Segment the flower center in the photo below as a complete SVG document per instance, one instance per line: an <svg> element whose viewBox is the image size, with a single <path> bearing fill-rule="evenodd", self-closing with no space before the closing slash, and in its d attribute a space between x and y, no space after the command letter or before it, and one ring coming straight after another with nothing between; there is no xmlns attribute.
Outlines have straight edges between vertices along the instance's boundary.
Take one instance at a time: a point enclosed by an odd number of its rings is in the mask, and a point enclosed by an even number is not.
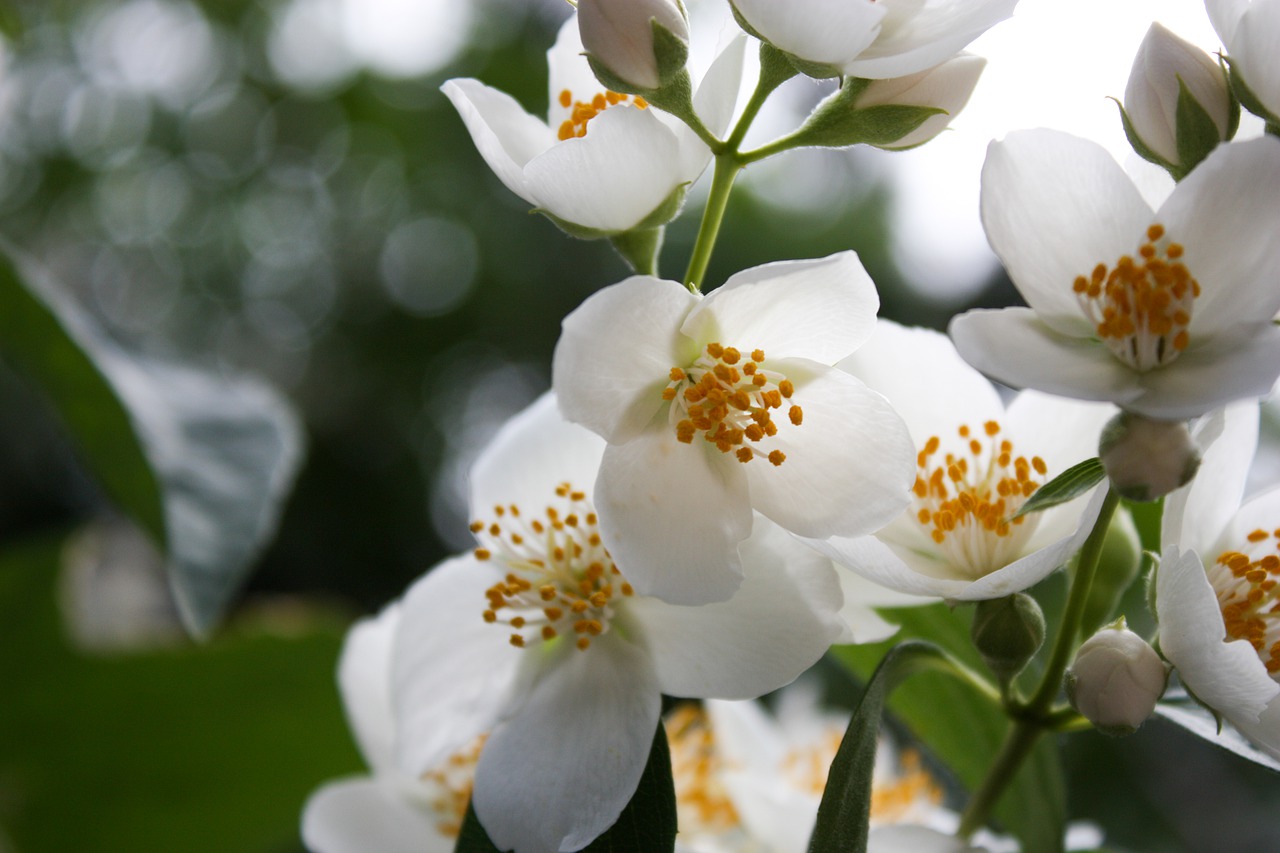
<svg viewBox="0 0 1280 853"><path fill-rule="evenodd" d="M893 778L876 780L873 784L870 809L870 817L873 822L886 824L903 823L922 817L924 812L940 804L943 798L942 790L922 764L919 754L913 751L905 751L901 755L897 772Z"/></svg>
<svg viewBox="0 0 1280 853"><path fill-rule="evenodd" d="M575 100L573 93L568 89L563 89L558 96L559 105L569 111L569 117L560 124L557 137L562 141L586 136L588 122L610 107L620 104L628 104L640 109L646 109L649 105L643 97L632 96L612 91L594 94L588 101Z"/></svg>
<svg viewBox="0 0 1280 853"><path fill-rule="evenodd" d="M468 747L450 756L439 768L427 772L420 778L429 788L426 804L434 819L437 831L445 837L456 838L460 833L472 792L476 767L486 736L482 734Z"/></svg>
<svg viewBox="0 0 1280 853"><path fill-rule="evenodd" d="M1208 577L1216 592L1228 640L1244 639L1251 644L1273 678L1280 680L1280 589L1276 586L1280 573L1280 529L1270 532L1258 528L1248 535L1247 544L1242 551L1224 551L1207 570Z"/></svg>
<svg viewBox="0 0 1280 853"><path fill-rule="evenodd" d="M715 741L705 710L693 703L682 703L670 714L665 722L672 763L672 770L677 799L678 824L684 832L724 832L740 826L740 818L727 792L721 776L725 764L717 750Z"/></svg>
<svg viewBox="0 0 1280 853"><path fill-rule="evenodd" d="M777 434L777 428L771 413L791 398L795 390L793 383L782 374L762 368L765 353L757 348L745 358L739 350L710 342L696 361L686 368L673 367L669 373L670 381L662 393L663 399L671 402L670 417L679 441L691 444L698 433L724 453L733 453L743 464L760 455L777 467L785 461L785 453L776 449L766 453L754 445ZM804 412L799 405L789 405L787 411L791 424L801 426Z"/></svg>
<svg viewBox="0 0 1280 853"><path fill-rule="evenodd" d="M1138 371L1145 371L1172 362L1189 344L1188 326L1191 319L1194 301L1200 294L1200 286L1181 261L1183 246L1166 240L1163 226L1154 223L1147 230L1148 241L1139 248L1138 257L1122 256L1111 270L1099 263L1088 278L1079 275L1072 285L1083 312L1094 325L1098 336L1116 356Z"/></svg>
<svg viewBox="0 0 1280 853"><path fill-rule="evenodd" d="M1048 468L1040 457L1015 456L1012 441L1000 438L1001 425L993 419L982 426L985 444L967 424L958 427L958 436L966 442L967 454L939 453L941 442L939 436L931 436L917 455L918 475L913 489L916 520L943 551L952 565L977 579L1015 560L1037 524L1033 515L1009 519L1043 483Z"/></svg>
<svg viewBox="0 0 1280 853"><path fill-rule="evenodd" d="M516 630L509 639L517 648L563 636L575 636L578 649L587 650L593 638L606 632L615 612L614 597L634 595L632 587L622 576L603 545L598 530L598 518L586 494L563 482L554 492L560 506L547 505L540 517L528 518L517 504L494 506L495 521L473 521L471 528L481 545L473 552L478 560L499 560L509 570L504 579L487 590L488 608L482 613L486 622L505 624Z"/></svg>

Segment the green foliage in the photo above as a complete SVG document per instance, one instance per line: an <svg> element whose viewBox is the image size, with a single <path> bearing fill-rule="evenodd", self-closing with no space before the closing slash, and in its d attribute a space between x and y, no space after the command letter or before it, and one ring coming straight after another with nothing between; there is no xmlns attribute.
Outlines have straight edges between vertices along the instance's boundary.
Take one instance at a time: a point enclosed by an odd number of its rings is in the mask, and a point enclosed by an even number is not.
<svg viewBox="0 0 1280 853"><path fill-rule="evenodd" d="M1086 493L1105 478L1105 471L1100 460L1095 457L1072 466L1035 491L1023 506L1009 520L1068 502Z"/></svg>
<svg viewBox="0 0 1280 853"><path fill-rule="evenodd" d="M943 673L921 672L898 687L888 706L966 788L974 790L983 778L1003 739L1008 721L1000 707L980 691ZM1066 816L1064 783L1058 751L1050 738L1039 741L996 806L994 814L1004 829L1019 839L1024 853L1061 853ZM969 642L969 629L962 611L953 611L941 604L884 611L886 618L902 626L899 636L885 643L835 648L834 655L860 678L867 679L893 642L914 637L935 643L969 666L979 668L981 661Z"/></svg>
<svg viewBox="0 0 1280 853"><path fill-rule="evenodd" d="M677 828L675 794L668 743L663 725L659 723L649 758L635 793L613 826L584 849L581 853L663 853L674 849ZM454 853L501 853L489 838L475 814L474 809L469 807Z"/></svg>
<svg viewBox="0 0 1280 853"><path fill-rule="evenodd" d="M308 792L330 777L359 771L361 764L347 733L332 674L343 634L340 623L294 610L274 628L268 618L230 630L209 644L90 656L69 646L54 602L60 543L43 541L0 556L0 648L0 678L5 696L0 711L0 831L17 849L47 853L117 853L121 851L181 851L185 853L277 853L300 849L297 823Z"/></svg>
<svg viewBox="0 0 1280 853"><path fill-rule="evenodd" d="M91 355L90 328L82 321L65 322L73 307L49 287L22 272L7 254L0 254L0 352L39 385L80 450L82 460L118 507L141 525L162 547L167 538L160 484L145 453L134 422L102 367Z"/></svg>
<svg viewBox="0 0 1280 853"><path fill-rule="evenodd" d="M815 828L809 844L809 853L866 853L873 777L880 722L889 693L909 676L931 665L945 664L947 656L937 648L926 643L910 642L894 646L883 658L869 679L864 693L854 713L831 766L826 787L819 806Z"/></svg>
<svg viewBox="0 0 1280 853"><path fill-rule="evenodd" d="M1137 529L1129 512L1122 509L1114 515L1105 537L1098 568L1090 588L1081 621L1081 636L1088 637L1113 619L1125 594L1138 576L1142 563L1142 553Z"/></svg>

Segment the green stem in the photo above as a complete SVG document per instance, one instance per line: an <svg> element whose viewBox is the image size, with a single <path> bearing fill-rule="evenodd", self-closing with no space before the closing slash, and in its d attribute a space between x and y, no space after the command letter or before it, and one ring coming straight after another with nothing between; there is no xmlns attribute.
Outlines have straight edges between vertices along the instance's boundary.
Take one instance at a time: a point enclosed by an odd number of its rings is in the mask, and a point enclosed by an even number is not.
<svg viewBox="0 0 1280 853"><path fill-rule="evenodd" d="M986 823L997 802L1043 732L1075 727L1074 715L1051 707L1059 692L1064 674L1078 646L1081 622L1100 560L1104 539L1119 502L1119 494L1109 487L1096 522L1082 548L1057 636L1039 686L1029 702L1023 708L1007 702L1006 709L1013 718L999 753L965 810L957 836L966 838Z"/></svg>
<svg viewBox="0 0 1280 853"><path fill-rule="evenodd" d="M967 839L978 829L984 826L1008 783L1014 776L1042 733L1041 725L1031 720L1018 720L1012 724L1007 733L996 758L979 788L975 792L969 802L956 833L959 838Z"/></svg>
<svg viewBox="0 0 1280 853"><path fill-rule="evenodd" d="M699 293L712 255L736 175L741 168L735 155L729 151L716 156L712 183L695 244L684 280L686 286L692 293Z"/></svg>

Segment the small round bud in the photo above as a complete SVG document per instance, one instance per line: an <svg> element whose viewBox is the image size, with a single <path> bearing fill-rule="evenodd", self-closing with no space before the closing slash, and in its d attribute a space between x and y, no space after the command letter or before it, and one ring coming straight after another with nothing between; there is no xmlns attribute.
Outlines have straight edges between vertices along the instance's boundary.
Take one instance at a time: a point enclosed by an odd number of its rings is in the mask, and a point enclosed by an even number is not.
<svg viewBox="0 0 1280 853"><path fill-rule="evenodd" d="M914 106L940 109L946 112L926 118L919 126L888 144L872 143L879 147L890 149L910 148L927 142L942 132L967 103L977 84L987 60L972 54L961 53L932 68L904 77L872 80L854 102L857 109L886 105Z"/></svg>
<svg viewBox="0 0 1280 853"><path fill-rule="evenodd" d="M1007 683L1021 671L1041 647L1045 636L1045 619L1037 601L1026 594L1017 593L1003 598L982 601L977 604L971 630L971 640L991 670L1002 683Z"/></svg>
<svg viewBox="0 0 1280 853"><path fill-rule="evenodd" d="M1098 454L1114 489L1124 497L1138 501L1153 501L1184 485L1193 478L1200 464L1200 455L1184 422L1152 420L1129 412L1122 412L1103 427Z"/></svg>
<svg viewBox="0 0 1280 853"><path fill-rule="evenodd" d="M1103 628L1081 646L1066 677L1067 692L1072 705L1102 732L1114 735L1129 735L1150 716L1167 683L1168 668L1153 648L1138 635L1126 628L1122 618L1116 625Z"/></svg>
<svg viewBox="0 0 1280 853"><path fill-rule="evenodd" d="M1219 142L1229 138L1233 127L1233 104L1225 73L1205 51L1179 37L1158 23L1153 23L1137 52L1125 92L1124 106L1131 128L1140 143L1169 165L1189 171Z"/></svg>
<svg viewBox="0 0 1280 853"><path fill-rule="evenodd" d="M578 17L581 40L591 60L607 72L608 80L602 80L607 86L625 91L651 91L659 88L684 66L688 51L689 33L686 13L678 0L578 0Z"/></svg>

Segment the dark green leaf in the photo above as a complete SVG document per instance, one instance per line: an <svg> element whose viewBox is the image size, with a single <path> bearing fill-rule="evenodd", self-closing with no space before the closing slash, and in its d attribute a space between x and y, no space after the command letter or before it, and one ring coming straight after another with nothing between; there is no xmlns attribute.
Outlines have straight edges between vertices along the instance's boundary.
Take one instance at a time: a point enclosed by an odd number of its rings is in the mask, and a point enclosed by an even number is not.
<svg viewBox="0 0 1280 853"><path fill-rule="evenodd" d="M581 853L670 853L674 848L677 828L675 795L668 744L663 725L659 723L649 758L635 793L612 827L584 849ZM492 842L478 820L473 809L469 807L454 853L502 853Z"/></svg>
<svg viewBox="0 0 1280 853"><path fill-rule="evenodd" d="M116 505L140 524L159 543L165 543L166 528L160 487L129 414L101 366L92 359L89 341L94 333L73 306L51 288L20 271L8 256L0 253L0 352L42 389L80 450L81 458Z"/></svg>
<svg viewBox="0 0 1280 853"><path fill-rule="evenodd" d="M922 672L898 687L889 703L890 710L972 791L982 780L1004 737L1008 722L999 706L970 685L943 673ZM1023 853L1061 853L1066 816L1064 784L1058 752L1050 739L1041 739L997 805L994 815L1003 828L1021 841ZM939 605L883 611L887 619L901 626L899 638L918 638L933 642L952 653L962 663L976 669L983 665L969 642L968 612ZM889 643L835 648L834 655L861 679L868 678L887 651Z"/></svg>
<svg viewBox="0 0 1280 853"><path fill-rule="evenodd" d="M1100 460L1095 457L1074 465L1035 491L1023 506L1009 520L1068 502L1086 493L1105 478L1105 471Z"/></svg>
<svg viewBox="0 0 1280 853"><path fill-rule="evenodd" d="M1188 172L1201 162L1222 140L1222 133L1203 105L1199 103L1184 82L1179 77L1179 95L1176 107L1175 121L1176 125L1176 140L1181 170Z"/></svg>
<svg viewBox="0 0 1280 853"><path fill-rule="evenodd" d="M890 649L867 682L866 689L850 722L830 769L827 783L819 807L814 831L809 844L809 853L866 853L873 775L881 717L888 695L904 678L928 666L944 663L947 656L933 645L907 641Z"/></svg>

